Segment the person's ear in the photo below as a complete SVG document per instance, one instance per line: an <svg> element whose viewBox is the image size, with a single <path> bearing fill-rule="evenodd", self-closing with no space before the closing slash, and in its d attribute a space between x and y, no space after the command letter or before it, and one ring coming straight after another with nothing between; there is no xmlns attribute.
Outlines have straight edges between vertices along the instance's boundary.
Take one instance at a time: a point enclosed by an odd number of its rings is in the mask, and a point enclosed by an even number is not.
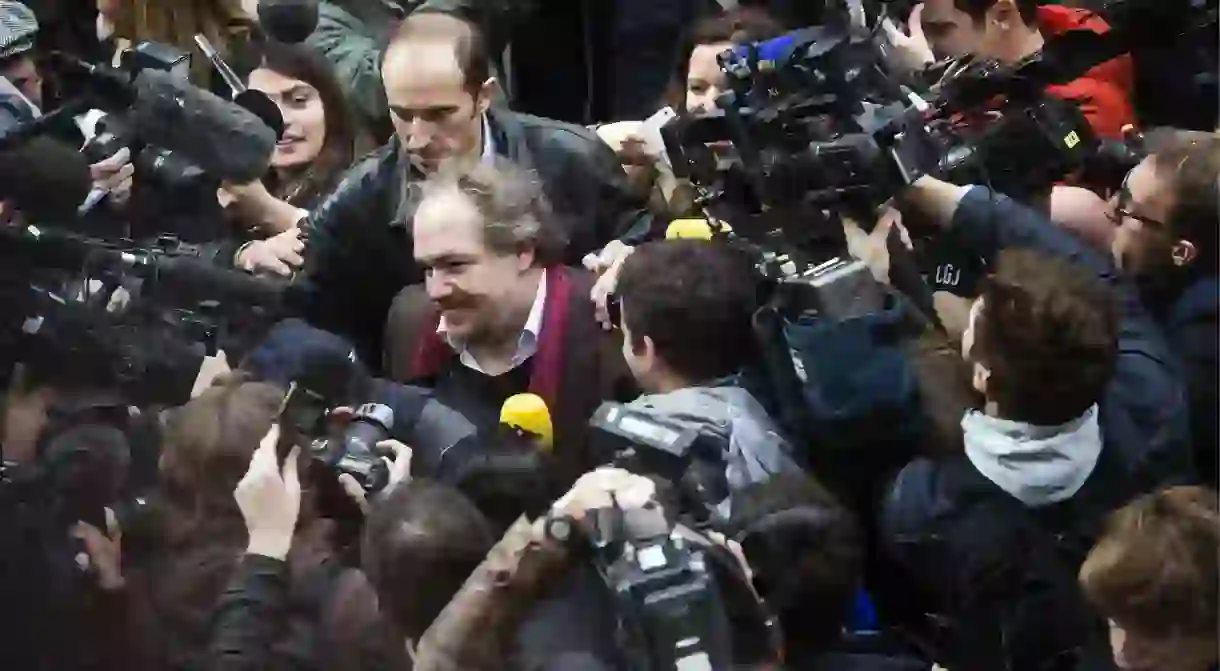
<svg viewBox="0 0 1220 671"><path fill-rule="evenodd" d="M523 273L533 267L536 259L536 251L531 247L527 247L518 252L516 256L517 260L517 268L519 273Z"/></svg>
<svg viewBox="0 0 1220 671"><path fill-rule="evenodd" d="M650 363L655 355L656 349L654 341L648 336L645 336L641 339L631 338L630 345L633 354L644 363Z"/></svg>
<svg viewBox="0 0 1220 671"><path fill-rule="evenodd" d="M490 107L491 103L495 96L497 88L497 79L494 77L489 77L486 81L481 84L478 89L476 103L476 109L480 115L486 113Z"/></svg>
<svg viewBox="0 0 1220 671"><path fill-rule="evenodd" d="M981 364L975 363L973 367L973 375L972 384L975 390L984 396L987 396L987 387L990 374L990 370Z"/></svg>
<svg viewBox="0 0 1220 671"><path fill-rule="evenodd" d="M1180 240L1174 244L1171 250L1171 254L1174 264L1179 267L1184 267L1192 263L1197 256L1197 250L1192 242L1185 240Z"/></svg>

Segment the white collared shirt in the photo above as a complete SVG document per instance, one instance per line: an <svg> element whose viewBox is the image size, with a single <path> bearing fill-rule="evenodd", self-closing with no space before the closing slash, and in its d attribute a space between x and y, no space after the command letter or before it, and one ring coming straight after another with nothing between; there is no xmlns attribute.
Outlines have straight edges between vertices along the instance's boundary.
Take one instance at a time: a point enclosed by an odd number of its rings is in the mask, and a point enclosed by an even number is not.
<svg viewBox="0 0 1220 671"><path fill-rule="evenodd" d="M546 271L543 271L533 303L523 330L518 339L517 348L512 357L510 370L517 368L526 362L537 352L544 311L547 289ZM459 360L461 364L479 373L487 374L464 345L448 333L448 327L443 314L437 326L437 333L442 336L450 347L459 354Z"/></svg>
<svg viewBox="0 0 1220 671"><path fill-rule="evenodd" d="M483 147L481 157L481 162L486 165L490 165L494 162L495 150L490 125L486 114L482 114L482 129Z"/></svg>

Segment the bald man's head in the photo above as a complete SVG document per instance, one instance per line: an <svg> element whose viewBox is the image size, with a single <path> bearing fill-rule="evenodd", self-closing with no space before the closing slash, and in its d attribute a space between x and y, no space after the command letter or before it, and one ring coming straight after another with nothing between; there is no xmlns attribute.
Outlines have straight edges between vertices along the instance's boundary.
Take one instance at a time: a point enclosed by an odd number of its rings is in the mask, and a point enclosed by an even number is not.
<svg viewBox="0 0 1220 671"><path fill-rule="evenodd" d="M435 172L441 164L451 160L478 161L482 148L482 116L490 106L496 84L490 73L490 66L484 40L477 27L461 19L446 14L416 11L405 20L387 50L382 67L382 76L395 130L406 153L416 167L425 173Z"/></svg>
<svg viewBox="0 0 1220 671"><path fill-rule="evenodd" d="M417 11L408 16L401 24L386 53L387 63L402 51L412 52L417 48L427 48L434 53L439 47L451 50L451 56L462 74L465 84L472 89L483 85L491 76L489 55L485 37L476 25L453 15L432 11Z"/></svg>

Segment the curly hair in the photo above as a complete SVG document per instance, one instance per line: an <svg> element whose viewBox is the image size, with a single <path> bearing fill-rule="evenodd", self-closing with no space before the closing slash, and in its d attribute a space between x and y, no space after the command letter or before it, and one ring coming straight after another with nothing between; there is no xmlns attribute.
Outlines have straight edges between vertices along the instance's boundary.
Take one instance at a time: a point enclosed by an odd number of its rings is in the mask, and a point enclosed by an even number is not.
<svg viewBox="0 0 1220 671"><path fill-rule="evenodd" d="M483 241L490 250L503 254L513 254L526 247L533 248L537 265L548 266L562 262L567 244L566 232L553 215L551 207L536 176L505 159L497 158L493 163L481 163L468 171L443 169L420 186L421 200L456 193L473 204L484 220Z"/></svg>

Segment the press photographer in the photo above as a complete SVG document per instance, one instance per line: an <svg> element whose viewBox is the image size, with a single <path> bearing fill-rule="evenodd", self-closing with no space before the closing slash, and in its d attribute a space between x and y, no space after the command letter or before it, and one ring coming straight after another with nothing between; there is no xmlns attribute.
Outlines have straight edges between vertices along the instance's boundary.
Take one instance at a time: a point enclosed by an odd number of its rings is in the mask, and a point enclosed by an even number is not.
<svg viewBox="0 0 1220 671"><path fill-rule="evenodd" d="M977 59L994 59L1006 65L1017 64L1037 55L1046 42L1067 31L1082 30L1104 35L1111 29L1102 17L1086 10L1039 3L1034 0L928 0L923 2L917 18L931 51L938 59L970 57ZM1056 97L1069 100L1078 105L1097 136L1110 139L1121 139L1123 127L1137 122L1130 102L1134 86L1131 57L1123 55L1092 67L1082 76L1067 84L1049 86L1046 91Z"/></svg>
<svg viewBox="0 0 1220 671"><path fill-rule="evenodd" d="M151 357L139 355L138 346L119 329L87 310L30 311L34 318L5 327L5 395L2 448L4 463L0 479L0 536L8 541L0 590L13 637L0 653L0 659L16 668L89 668L108 653L115 605L104 590L122 583L114 562L92 552L87 539L95 530L107 530L108 509L151 487L159 448L141 427L156 420L132 409L132 376L152 371L144 365ZM23 294L8 293L6 299L8 319L22 312L14 306L32 307L28 290ZM76 643L69 648L57 643L66 634Z"/></svg>
<svg viewBox="0 0 1220 671"><path fill-rule="evenodd" d="M980 187L957 187L925 177L902 196L905 206L942 226L955 228L994 269L982 297L975 301L962 352L973 367L974 386L988 398L983 412L969 412L962 421L966 458L951 462L913 461L899 476L885 514L886 536L908 571L937 585L931 591L953 599L941 607L957 612L960 623L947 633L972 642L950 647L977 660L956 662L969 666L1032 655L1028 664L1082 659L1097 654L1098 625L1071 581L1105 511L1131 496L1170 483L1195 480L1185 395L1176 360L1130 282L1116 276L1112 260L1096 254L1034 212ZM1049 599L1064 623L1048 629L1043 621L1022 624L1018 602ZM961 516L950 527L941 527L929 514L932 501L962 500ZM969 480L998 496L993 508L961 493ZM1021 547L1029 559L1018 568L1006 564L1004 547ZM1039 573L1046 590L1033 589L1018 576ZM950 582L936 582L937 566L956 566ZM928 541L934 533L960 534L960 542ZM1039 452L1065 450L1070 460L1035 457ZM1018 634L1031 637L1026 644L1008 644ZM975 543L985 528L998 537ZM1052 381L1073 386L1056 391L1047 388ZM989 597L963 597L972 588ZM1019 436L1020 450L1004 446ZM1059 258L1074 265L1040 258L1039 254ZM977 561L977 569L956 570ZM1041 529L1059 530L1053 538ZM954 581L964 576L969 586Z"/></svg>
<svg viewBox="0 0 1220 671"><path fill-rule="evenodd" d="M623 335L623 356L645 395L620 407L600 409L596 415L594 445L603 440L611 446L599 451L606 459L632 450L642 472L669 460L656 471L677 482L691 462L708 467L716 476L706 485L709 499L693 503L704 510L693 513L701 519L715 511L726 517L731 511L731 492L782 473L799 473L805 455L796 453L759 401L740 385L740 375L757 361L758 352L752 320L757 304L756 277L748 257L714 242L698 240L668 240L641 245L624 263L617 284L618 325ZM695 443L682 447L660 445L652 441L632 444L630 426L654 424L671 433L696 433Z"/></svg>
<svg viewBox="0 0 1220 671"><path fill-rule="evenodd" d="M40 65L36 44L39 32L38 19L28 7L18 2L0 3L0 54L0 75L9 81L32 108L35 116L40 115L43 106L44 82L44 66ZM119 150L94 161L90 169L95 189L111 194L113 204L122 205L130 195L134 168L130 161L130 153ZM84 117L55 125L53 129L57 139L75 146L80 145L88 134L89 123Z"/></svg>

